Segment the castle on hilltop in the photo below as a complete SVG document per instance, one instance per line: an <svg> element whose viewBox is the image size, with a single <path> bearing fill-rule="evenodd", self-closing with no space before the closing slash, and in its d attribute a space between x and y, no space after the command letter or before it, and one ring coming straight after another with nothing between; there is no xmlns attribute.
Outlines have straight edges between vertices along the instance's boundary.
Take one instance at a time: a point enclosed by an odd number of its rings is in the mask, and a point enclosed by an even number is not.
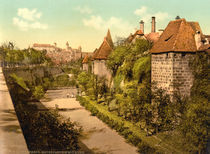
<svg viewBox="0 0 210 154"><path fill-rule="evenodd" d="M82 49L80 45L77 49L75 49L69 46L69 45L68 41L66 44L66 48L64 49L57 47L57 45L55 42L54 45L48 44L41 44L35 43L32 48L42 51L45 50L47 51L47 56L51 58L54 63L59 64L63 64L68 63L68 62L77 60L84 57L86 55L90 55L91 53L86 52L82 52Z"/></svg>

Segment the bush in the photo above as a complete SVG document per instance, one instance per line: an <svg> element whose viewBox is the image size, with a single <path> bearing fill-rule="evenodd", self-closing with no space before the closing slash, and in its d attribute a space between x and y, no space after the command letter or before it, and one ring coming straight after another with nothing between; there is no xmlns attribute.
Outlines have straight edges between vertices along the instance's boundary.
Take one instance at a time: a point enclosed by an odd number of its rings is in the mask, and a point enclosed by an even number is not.
<svg viewBox="0 0 210 154"><path fill-rule="evenodd" d="M138 145L138 150L139 148L138 152L142 154L149 154L152 153L150 154L155 153L156 150L153 148L152 148L147 144L143 142L140 142Z"/></svg>
<svg viewBox="0 0 210 154"><path fill-rule="evenodd" d="M68 75L66 74L62 74L64 75L60 75L56 77L54 82L54 86L63 87L71 85L70 84L70 80Z"/></svg>
<svg viewBox="0 0 210 154"><path fill-rule="evenodd" d="M79 149L78 142L79 130L75 129L74 125L69 119L61 122L59 119L60 118L57 112L53 111L37 111L36 107L28 106L29 105L16 104L16 109L25 138L28 145L29 150L34 151L52 151L73 150L77 150Z"/></svg>
<svg viewBox="0 0 210 154"><path fill-rule="evenodd" d="M35 86L33 93L33 97L38 100L39 100L43 97L45 93L43 88L40 84L39 86Z"/></svg>

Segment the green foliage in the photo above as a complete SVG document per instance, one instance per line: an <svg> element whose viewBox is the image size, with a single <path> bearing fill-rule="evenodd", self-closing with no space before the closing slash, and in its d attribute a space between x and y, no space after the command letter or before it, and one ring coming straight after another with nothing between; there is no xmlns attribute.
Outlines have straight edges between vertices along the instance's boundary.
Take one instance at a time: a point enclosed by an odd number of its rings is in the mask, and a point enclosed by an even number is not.
<svg viewBox="0 0 210 154"><path fill-rule="evenodd" d="M64 151L79 150L78 142L78 138L81 130L75 128L75 124L69 120L61 120L57 112L51 111L45 110L47 111L39 111L36 105L31 105L33 104L28 103L31 99L30 92L33 91L33 95L36 99L40 99L44 95L44 91L42 86L37 86L30 84L14 74L13 73L7 81L12 99L14 104L17 115L20 122L23 133L27 143L27 147L28 147L30 151ZM44 82L49 82L48 78L44 78ZM29 86L30 91L26 91Z"/></svg>
<svg viewBox="0 0 210 154"><path fill-rule="evenodd" d="M45 93L43 88L40 84L39 86L35 86L33 93L33 97L38 100L39 100L43 97Z"/></svg>
<svg viewBox="0 0 210 154"><path fill-rule="evenodd" d="M76 82L73 76L70 80L70 78L68 74L61 74L63 75L59 75L55 77L54 78L51 82L53 83L49 85L51 86L50 87L54 88L57 87L69 87L77 85L76 84Z"/></svg>
<svg viewBox="0 0 210 154"><path fill-rule="evenodd" d="M152 46L150 42L146 40L142 39L138 40L137 40L135 44L125 45L121 45L117 46L114 50L109 56L107 63L108 68L112 71L113 76L115 76L117 72L119 67L123 65L123 69L124 73L127 78L131 78L132 76L132 70L134 63L138 58L140 56L144 54L144 52L148 51Z"/></svg>
<svg viewBox="0 0 210 154"><path fill-rule="evenodd" d="M133 73L133 77L134 79L140 81L138 82L142 82L143 78L150 78L151 66L151 57L149 56L145 56L147 57L142 57L138 59L135 63L132 71Z"/></svg>
<svg viewBox="0 0 210 154"><path fill-rule="evenodd" d="M43 79L43 86L44 90L46 90L50 87L51 87L52 84L51 83L50 79L46 77L44 78Z"/></svg>
<svg viewBox="0 0 210 154"><path fill-rule="evenodd" d="M82 91L86 93L86 95L90 96L93 98L91 99L97 100L99 97L99 95L101 99L103 96L106 100L107 95L109 91L107 84L107 82L105 78L96 76L96 75L91 74L84 71L79 74L77 79L79 86Z"/></svg>
<svg viewBox="0 0 210 154"><path fill-rule="evenodd" d="M20 120L20 122L28 147L30 151L62 151L77 150L79 149L78 142L78 137L80 133L81 132L77 129L76 129L74 124L68 119L61 122L58 113L54 111L37 111L37 108L34 106L19 103L15 102L17 103L15 105L17 114Z"/></svg>
<svg viewBox="0 0 210 154"><path fill-rule="evenodd" d="M109 55L107 63L106 62L108 69L109 67L110 71L111 69L114 77L116 73L118 68L123 64L125 57L128 52L128 47L122 45L117 47L116 47L113 52Z"/></svg>
<svg viewBox="0 0 210 154"><path fill-rule="evenodd" d="M138 145L138 150L139 148L138 152L144 154L151 153L155 153L156 150L155 149L151 147L147 144L143 142L140 142Z"/></svg>
<svg viewBox="0 0 210 154"><path fill-rule="evenodd" d="M9 43L13 45L8 45L6 44L1 46L0 49L0 55L1 59L3 59L6 63L7 61L10 65L17 64L50 64L51 62L51 61L46 55L46 51L42 51L36 50L32 48L21 50L13 47L15 46L11 43Z"/></svg>
<svg viewBox="0 0 210 154"><path fill-rule="evenodd" d="M82 105L94 115L96 116L108 125L109 127L114 129L120 134L126 138L128 142L132 143L133 145L138 146L139 151L144 152L151 152L153 153L157 150L149 145L144 143L141 138L139 134L137 135L137 131L139 133L141 131L140 128L138 128L136 133L133 128L135 126L132 124L128 126L128 122L123 119L120 117L116 116L112 113L109 112L104 109L98 104L95 102L89 101L87 98L83 97L77 96L77 99L80 103ZM117 97L121 97L123 100L123 97L119 96Z"/></svg>
<svg viewBox="0 0 210 154"><path fill-rule="evenodd" d="M23 79L23 78L17 76L17 75L13 73L13 74L10 75L11 79L12 81L13 79L13 83L14 82L24 89L24 90L29 91L29 89L26 84L24 80Z"/></svg>
<svg viewBox="0 0 210 154"><path fill-rule="evenodd" d="M117 90L120 88L120 84L122 83L124 77L120 69L118 69L116 75L115 74L113 81L114 79L114 89Z"/></svg>
<svg viewBox="0 0 210 154"><path fill-rule="evenodd" d="M91 83L90 79L91 77L89 76L91 75L85 72L81 72L78 76L78 79L77 79L81 89L83 90L81 91L87 91L89 83Z"/></svg>
<svg viewBox="0 0 210 154"><path fill-rule="evenodd" d="M189 151L196 152L198 151L199 153L204 152L206 147L209 136L208 132L209 122L210 107L209 104L210 97L209 70L210 67L209 62L209 57L208 53L196 53L196 54L191 61L190 65L193 71L194 77L195 77L192 89L191 90L191 98L187 102L181 118L181 122L180 129L186 142L191 145L188 149Z"/></svg>

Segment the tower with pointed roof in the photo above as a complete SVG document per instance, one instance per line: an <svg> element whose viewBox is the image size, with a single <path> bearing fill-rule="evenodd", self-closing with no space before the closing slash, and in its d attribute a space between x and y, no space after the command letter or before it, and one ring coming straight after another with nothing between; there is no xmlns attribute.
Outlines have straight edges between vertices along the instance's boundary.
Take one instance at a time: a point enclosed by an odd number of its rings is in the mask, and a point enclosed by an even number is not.
<svg viewBox="0 0 210 154"><path fill-rule="evenodd" d="M111 73L106 66L106 61L108 58L108 57L112 51L114 47L114 46L111 35L110 30L108 30L106 37L105 36L104 40L99 48L100 49L98 49L94 52L92 60L93 60L93 63L92 70L94 74L99 76L101 77L105 77L109 82L111 78Z"/></svg>
<svg viewBox="0 0 210 154"><path fill-rule="evenodd" d="M204 35L203 34L200 27L198 22L189 22L184 19L177 19L170 22L164 31L159 39L154 45L150 51L152 55L151 62L151 76L153 87L156 86L157 88L164 89L168 95L173 95L175 91L180 93L183 96L190 96L190 91L193 84L193 76L192 71L189 66L190 59L194 57L193 56L197 52L204 47L202 39ZM207 48L208 44L204 46Z"/></svg>

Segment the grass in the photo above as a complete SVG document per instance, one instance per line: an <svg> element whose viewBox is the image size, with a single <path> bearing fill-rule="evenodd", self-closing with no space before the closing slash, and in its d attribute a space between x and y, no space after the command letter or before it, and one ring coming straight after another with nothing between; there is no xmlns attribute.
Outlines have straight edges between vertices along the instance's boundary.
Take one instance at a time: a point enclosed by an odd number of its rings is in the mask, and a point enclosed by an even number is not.
<svg viewBox="0 0 210 154"><path fill-rule="evenodd" d="M85 106L88 110L92 111L92 114L98 116L98 118L105 122L106 123L110 126L110 122L113 122L119 125L120 127L120 124L123 124L123 130L120 131L119 128L112 126L111 127L118 131L119 133L129 140L130 135L126 136L123 131L125 127L129 128L126 130L131 134L132 134L134 138L139 138L142 142L147 144L150 147L155 149L157 153L186 153L182 148L178 146L173 144L175 142L170 139L171 135L167 135L162 133L160 133L157 135L150 136L146 136L146 132L139 127L134 124L134 123L127 121L123 118L118 116L116 113L108 111L108 107L101 104L97 104L96 102L89 99L89 97L85 96L87 97L82 97L80 100L81 105ZM101 117L109 117L105 120ZM86 101L82 103L81 103L81 99L83 99L82 101ZM139 145L136 143L134 142L135 145ZM92 109L96 109L98 111L96 111ZM129 141L132 142L132 139ZM101 114L97 114L97 112L99 113Z"/></svg>

